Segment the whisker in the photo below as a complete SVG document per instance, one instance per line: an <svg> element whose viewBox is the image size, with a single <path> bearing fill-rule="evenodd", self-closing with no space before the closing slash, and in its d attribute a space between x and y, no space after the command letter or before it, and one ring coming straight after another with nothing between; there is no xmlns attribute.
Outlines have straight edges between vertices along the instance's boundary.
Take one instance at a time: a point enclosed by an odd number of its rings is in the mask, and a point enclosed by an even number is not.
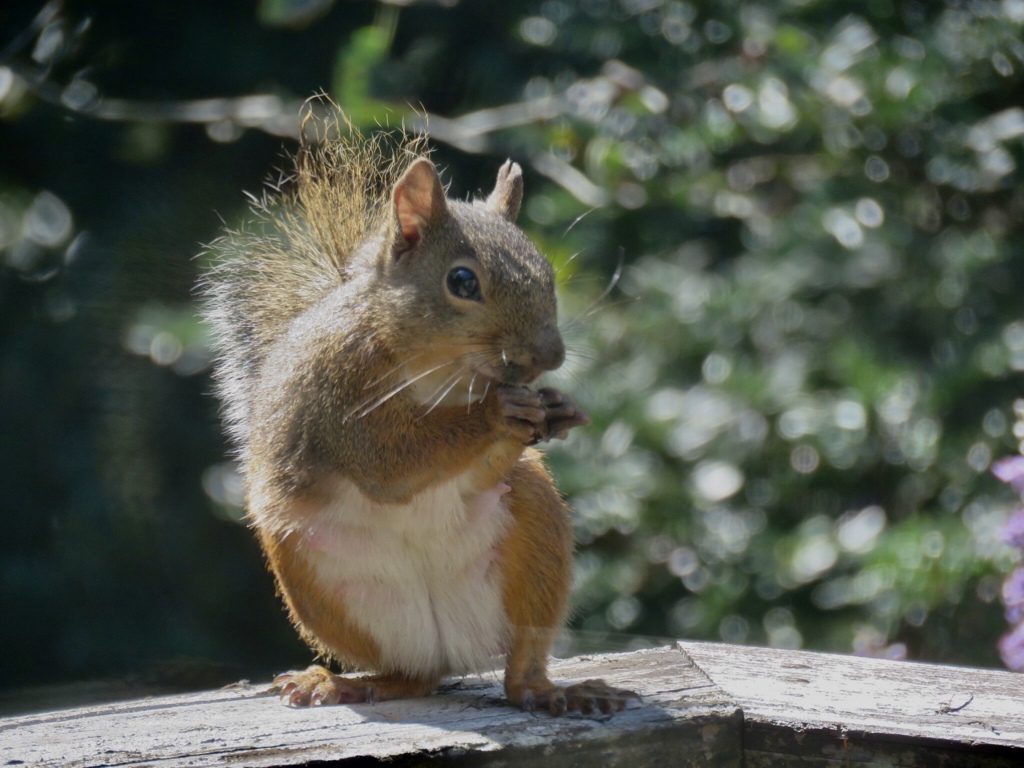
<svg viewBox="0 0 1024 768"><path fill-rule="evenodd" d="M460 368L448 376L437 386L433 392L431 392L423 401L428 401L433 399L448 383L454 379L457 381L466 369L466 366L460 366ZM452 361L457 362L458 360Z"/></svg>
<svg viewBox="0 0 1024 768"><path fill-rule="evenodd" d="M616 286L620 280L623 272L624 264L624 250L620 246L619 253L619 259L615 270L610 280L608 285L596 300L598 302L604 300Z"/></svg>
<svg viewBox="0 0 1024 768"><path fill-rule="evenodd" d="M587 216L597 209L596 207L590 209L586 211L580 215L570 223L563 233L563 237L569 233L577 224Z"/></svg>
<svg viewBox="0 0 1024 768"><path fill-rule="evenodd" d="M479 345L485 341L485 337L481 335L457 340L455 339L446 339L444 347L468 347L472 345ZM411 350L437 350L441 345L434 343L424 343L422 344L408 345L407 348Z"/></svg>
<svg viewBox="0 0 1024 768"><path fill-rule="evenodd" d="M561 378L567 378L574 382L574 389L578 391L590 392L592 389L591 385L587 382L578 374L569 370L563 370L556 371L554 374L556 382Z"/></svg>
<svg viewBox="0 0 1024 768"><path fill-rule="evenodd" d="M586 353L575 350L567 350L566 355L567 359L581 360L593 363L598 361L599 357L595 354L591 353Z"/></svg>
<svg viewBox="0 0 1024 768"><path fill-rule="evenodd" d="M629 297L600 306L593 307L581 314L581 317L586 318L594 316L599 312L614 307L633 303L639 300L639 297Z"/></svg>
<svg viewBox="0 0 1024 768"><path fill-rule="evenodd" d="M473 391L476 379L479 372L478 370L474 370L468 387L467 402L467 414L470 410L473 402Z"/></svg>
<svg viewBox="0 0 1024 768"><path fill-rule="evenodd" d="M388 378L408 364L421 356L425 353L425 350L416 353L401 363L400 363L376 379L367 383L364 387L365 390L383 381Z"/></svg>
<svg viewBox="0 0 1024 768"><path fill-rule="evenodd" d="M589 283L605 282L603 278L599 275L595 275L581 272L573 275L559 282L559 287L564 288L564 287L573 286Z"/></svg>
<svg viewBox="0 0 1024 768"><path fill-rule="evenodd" d="M456 362L452 359L424 371L408 379L378 398L371 397L356 406L345 418L362 418L414 383L435 372Z"/></svg>
<svg viewBox="0 0 1024 768"><path fill-rule="evenodd" d="M566 267L582 253L582 251L576 251L568 258L558 266L555 270L556 275L560 274Z"/></svg>
<svg viewBox="0 0 1024 768"><path fill-rule="evenodd" d="M577 386L578 389L584 391L590 391L589 385L577 374L570 371L565 373Z"/></svg>
<svg viewBox="0 0 1024 768"><path fill-rule="evenodd" d="M619 252L619 260L616 268L608 284L599 296L571 320L576 321L581 317L585 318L593 315L595 310L608 296L618 283L621 278L623 272L624 254L624 249L620 247Z"/></svg>
<svg viewBox="0 0 1024 768"><path fill-rule="evenodd" d="M573 334L585 330L587 320L606 310L640 301L641 297L628 297L616 301L597 306L593 304L589 305L587 309L582 311L576 315L559 323L559 329L564 335Z"/></svg>
<svg viewBox="0 0 1024 768"><path fill-rule="evenodd" d="M451 384L445 390L434 402L426 412L419 417L421 419L428 415L438 406L457 384L461 377L465 369L463 368L456 372L455 376L449 377L446 381L451 380Z"/></svg>

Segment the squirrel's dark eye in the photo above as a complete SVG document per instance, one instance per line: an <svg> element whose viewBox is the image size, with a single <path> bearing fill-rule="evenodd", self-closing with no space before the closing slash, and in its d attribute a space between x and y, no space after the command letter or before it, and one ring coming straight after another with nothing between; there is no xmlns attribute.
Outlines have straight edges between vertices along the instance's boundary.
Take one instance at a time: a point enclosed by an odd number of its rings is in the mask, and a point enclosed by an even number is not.
<svg viewBox="0 0 1024 768"><path fill-rule="evenodd" d="M482 299L479 282L474 272L466 267L455 267L449 271L446 282L449 291L455 296L467 300L478 301Z"/></svg>

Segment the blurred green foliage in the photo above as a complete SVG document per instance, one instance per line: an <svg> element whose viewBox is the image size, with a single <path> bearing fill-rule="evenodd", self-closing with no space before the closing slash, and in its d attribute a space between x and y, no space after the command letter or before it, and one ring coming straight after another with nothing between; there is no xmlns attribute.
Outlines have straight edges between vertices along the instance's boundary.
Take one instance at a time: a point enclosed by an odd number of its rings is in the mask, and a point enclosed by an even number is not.
<svg viewBox="0 0 1024 768"><path fill-rule="evenodd" d="M577 646L622 648L672 635L997 666L999 582L1018 557L998 537L1014 499L986 475L992 459L1017 451L1024 436L1023 369L1024 214L1023 2L866 2L855 8L811 0L777 3L551 0L518 4L263 2L144 4L108 1L87 7L71 1L33 30L38 4L21 2L0 10L0 247L0 644L15 662L3 685L129 673L181 676L179 659L207 661L198 685L305 662L307 654L283 618L251 537L239 521L240 490L220 434L207 377L210 357L191 302L199 244L246 215L241 189L256 191L270 168L284 167L279 136L293 132L301 99L325 88L360 127L428 121L454 195L488 189L500 160L511 155L527 169L523 224L559 267L570 360L558 380L592 412L595 424L549 454L577 515Z"/></svg>
<svg viewBox="0 0 1024 768"><path fill-rule="evenodd" d="M665 3L646 6L614 32L617 62L595 62L602 74L564 85L571 106L557 128L566 161L576 163L615 200L571 232L627 245L623 291L639 300L600 311L587 321L591 362L580 361L575 372L600 420L563 453L583 539L595 543L581 558L583 626L593 630L635 631L994 664L994 638L999 629L998 578L1014 556L997 538L1008 508L985 474L993 456L1015 451L1021 432L1011 408L1019 389L1021 215L1024 210L1020 171L1024 111L1015 105L1024 58L1020 4L868 5L855 15L833 14L810 3L782 8ZM594 12L570 14L552 29L539 18L519 27L545 49L574 51L611 33ZM572 218L571 201L561 192L548 195L567 209L554 219Z"/></svg>

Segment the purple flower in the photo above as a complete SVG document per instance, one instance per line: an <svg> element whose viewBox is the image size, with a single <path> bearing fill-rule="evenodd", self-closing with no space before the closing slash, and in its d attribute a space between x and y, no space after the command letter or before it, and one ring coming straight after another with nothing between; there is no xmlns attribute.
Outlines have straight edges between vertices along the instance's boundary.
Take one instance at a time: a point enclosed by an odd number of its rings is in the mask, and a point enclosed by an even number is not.
<svg viewBox="0 0 1024 768"><path fill-rule="evenodd" d="M1024 566L1016 568L1005 581L1002 587L1002 597L1006 610L1006 618L1009 623L1016 624L1024 621Z"/></svg>
<svg viewBox="0 0 1024 768"><path fill-rule="evenodd" d="M998 648L1004 663L1010 671L1024 672L1024 623L1020 623L1013 629L998 640Z"/></svg>
<svg viewBox="0 0 1024 768"><path fill-rule="evenodd" d="M1006 579L1002 587L1002 598L1005 608L1005 615L1012 628L1008 633L1002 636L998 642L998 650L1007 668L1019 672L1024 672L1024 564L1015 568ZM992 472L1000 480L1011 485L1016 492L1024 499L1024 456L1016 456L1003 459L993 464ZM1013 513L1008 519L1002 535L1005 541L1024 550L1024 507Z"/></svg>
<svg viewBox="0 0 1024 768"><path fill-rule="evenodd" d="M1024 497L1024 456L1013 456L1001 459L993 464L991 470L994 475L1000 480L1011 485L1016 492Z"/></svg>
<svg viewBox="0 0 1024 768"><path fill-rule="evenodd" d="M1014 546L1024 549L1024 507L1013 513L1008 520L1002 534L1004 540Z"/></svg>

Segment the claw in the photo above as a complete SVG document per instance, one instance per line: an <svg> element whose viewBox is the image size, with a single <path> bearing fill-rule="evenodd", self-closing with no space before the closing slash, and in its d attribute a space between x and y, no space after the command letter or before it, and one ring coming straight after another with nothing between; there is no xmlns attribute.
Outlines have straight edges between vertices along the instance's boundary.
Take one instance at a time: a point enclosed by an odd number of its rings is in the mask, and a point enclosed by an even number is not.
<svg viewBox="0 0 1024 768"><path fill-rule="evenodd" d="M536 705L536 700L532 691L528 691L524 696L521 704L523 710L529 712L534 712Z"/></svg>
<svg viewBox="0 0 1024 768"><path fill-rule="evenodd" d="M564 689L559 689L552 695L549 708L552 715L559 716L564 715L568 708L568 704Z"/></svg>

